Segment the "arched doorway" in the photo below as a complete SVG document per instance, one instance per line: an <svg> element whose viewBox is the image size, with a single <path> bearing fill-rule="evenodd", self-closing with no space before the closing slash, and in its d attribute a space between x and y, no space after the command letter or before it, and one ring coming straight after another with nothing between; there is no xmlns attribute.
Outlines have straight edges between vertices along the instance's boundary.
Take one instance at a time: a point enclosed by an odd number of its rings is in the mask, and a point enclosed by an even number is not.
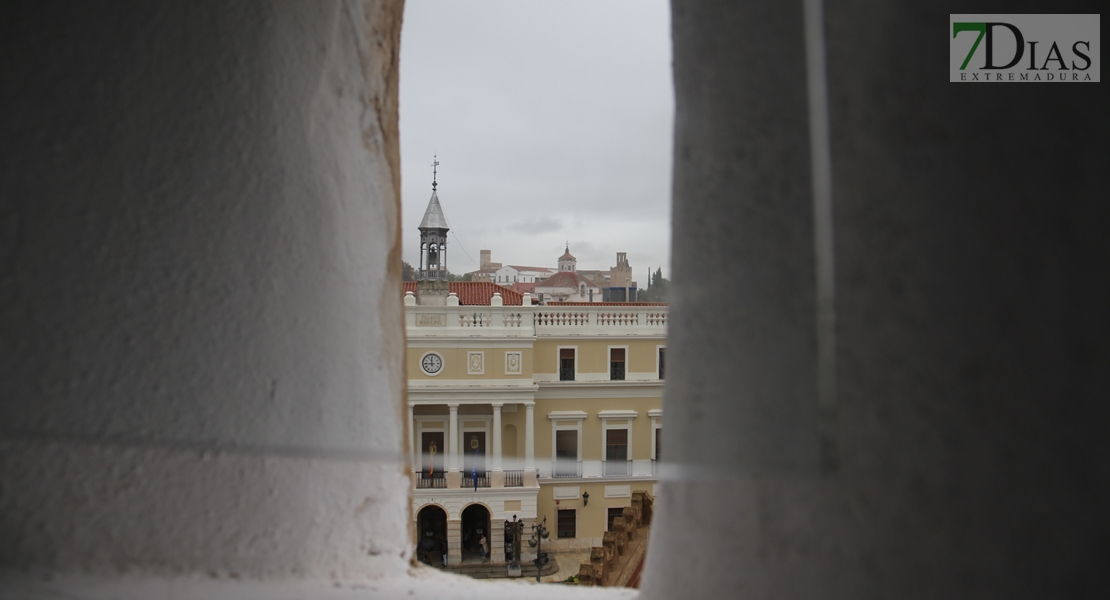
<svg viewBox="0 0 1110 600"><path fill-rule="evenodd" d="M444 556L447 552L447 516L444 510L437 506L429 505L422 508L417 515L417 558L427 564L444 567Z"/></svg>
<svg viewBox="0 0 1110 600"><path fill-rule="evenodd" d="M461 518L462 550L462 562L481 562L480 542L482 537L486 537L487 545L491 543L490 518L490 513L485 507L479 504L471 504L462 511Z"/></svg>

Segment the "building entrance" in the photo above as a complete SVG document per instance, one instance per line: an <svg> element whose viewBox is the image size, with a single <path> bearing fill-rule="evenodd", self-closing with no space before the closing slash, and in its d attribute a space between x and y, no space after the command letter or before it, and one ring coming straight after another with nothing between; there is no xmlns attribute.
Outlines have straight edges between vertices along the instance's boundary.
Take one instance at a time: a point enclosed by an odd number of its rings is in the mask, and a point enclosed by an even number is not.
<svg viewBox="0 0 1110 600"><path fill-rule="evenodd" d="M479 562L483 556L480 544L484 536L487 548L486 556L488 557L488 549L491 543L490 513L483 505L473 504L464 509L461 515L462 543L462 562Z"/></svg>
<svg viewBox="0 0 1110 600"><path fill-rule="evenodd" d="M417 558L427 564L438 566L445 566L445 556L447 552L447 515L442 508L435 506L426 506L418 512L417 521Z"/></svg>

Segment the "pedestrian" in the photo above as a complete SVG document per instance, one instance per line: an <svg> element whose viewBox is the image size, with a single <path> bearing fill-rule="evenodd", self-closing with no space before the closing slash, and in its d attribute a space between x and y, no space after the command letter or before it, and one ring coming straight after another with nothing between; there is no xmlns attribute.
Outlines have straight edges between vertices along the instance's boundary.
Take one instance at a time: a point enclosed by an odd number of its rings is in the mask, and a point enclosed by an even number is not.
<svg viewBox="0 0 1110 600"><path fill-rule="evenodd" d="M488 541L484 533L479 540L479 546L481 558L484 560L486 560L489 554Z"/></svg>

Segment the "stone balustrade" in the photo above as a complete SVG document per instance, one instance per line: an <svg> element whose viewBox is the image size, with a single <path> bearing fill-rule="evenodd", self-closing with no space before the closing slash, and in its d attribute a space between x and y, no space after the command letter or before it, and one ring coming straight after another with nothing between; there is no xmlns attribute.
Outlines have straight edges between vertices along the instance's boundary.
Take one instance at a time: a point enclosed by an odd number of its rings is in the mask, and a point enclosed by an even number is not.
<svg viewBox="0 0 1110 600"><path fill-rule="evenodd" d="M602 304L595 306L500 306L500 297L492 306L476 306L460 305L452 293L447 299L446 305L419 306L411 293L405 296L407 333L409 338L453 336L468 337L518 337L619 335L624 336L662 336L666 334L668 307L656 305L648 306L609 306Z"/></svg>

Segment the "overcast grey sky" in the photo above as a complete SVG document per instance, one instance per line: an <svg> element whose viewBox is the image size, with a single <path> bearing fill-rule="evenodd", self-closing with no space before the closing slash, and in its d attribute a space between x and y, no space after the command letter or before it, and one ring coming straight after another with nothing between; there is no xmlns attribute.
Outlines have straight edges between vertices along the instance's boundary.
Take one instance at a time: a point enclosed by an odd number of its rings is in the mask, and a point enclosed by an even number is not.
<svg viewBox="0 0 1110 600"><path fill-rule="evenodd" d="M405 261L419 263L417 228L431 194L433 153L440 157L438 194L453 234L448 243L448 268L456 274L476 270L480 249L490 249L494 262L554 267L567 239L581 269L607 269L615 264L615 252L626 251L637 280L643 287L648 268L661 267L669 277L671 160L673 113L669 11L666 0L606 0L543 2L516 0L406 0L400 63L400 117Z"/></svg>

